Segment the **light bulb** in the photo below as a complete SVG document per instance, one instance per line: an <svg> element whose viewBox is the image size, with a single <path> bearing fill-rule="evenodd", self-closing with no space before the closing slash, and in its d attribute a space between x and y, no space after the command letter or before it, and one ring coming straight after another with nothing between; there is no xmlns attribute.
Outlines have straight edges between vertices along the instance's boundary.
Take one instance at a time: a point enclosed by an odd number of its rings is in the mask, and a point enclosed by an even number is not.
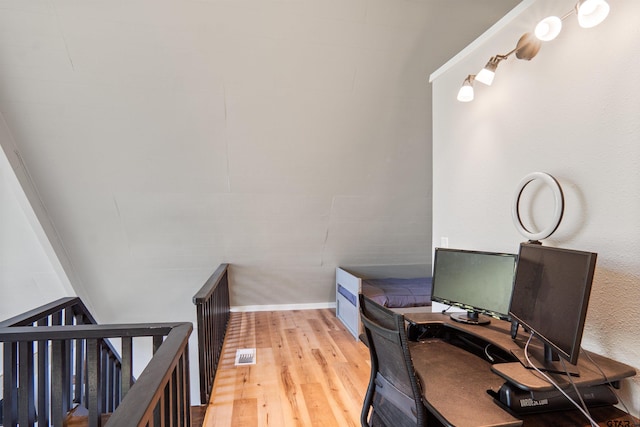
<svg viewBox="0 0 640 427"><path fill-rule="evenodd" d="M550 41L556 38L560 32L562 28L562 21L559 17L555 16L549 16L538 23L535 29L535 35L539 40L544 41Z"/></svg>
<svg viewBox="0 0 640 427"><path fill-rule="evenodd" d="M601 23L609 14L610 7L606 0L580 0L576 5L576 10L579 25L584 28L591 28Z"/></svg>
<svg viewBox="0 0 640 427"><path fill-rule="evenodd" d="M507 58L506 56L498 55L490 58L490 59L482 70L476 75L475 79L486 85L490 86L492 84L495 77L495 72L500 61Z"/></svg>
<svg viewBox="0 0 640 427"><path fill-rule="evenodd" d="M461 102L469 102L473 100L474 98L474 90L472 86L470 85L463 85L460 89L458 93L457 100Z"/></svg>
<svg viewBox="0 0 640 427"><path fill-rule="evenodd" d="M495 72L490 70L486 68L483 68L477 75L475 80L476 80L484 84L489 86L492 84L495 77Z"/></svg>

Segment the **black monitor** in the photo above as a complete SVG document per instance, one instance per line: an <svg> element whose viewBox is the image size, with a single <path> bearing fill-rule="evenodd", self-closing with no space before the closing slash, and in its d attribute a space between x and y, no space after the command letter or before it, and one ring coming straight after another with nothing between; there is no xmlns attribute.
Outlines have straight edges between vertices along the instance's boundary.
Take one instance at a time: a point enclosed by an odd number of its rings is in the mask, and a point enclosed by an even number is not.
<svg viewBox="0 0 640 427"><path fill-rule="evenodd" d="M595 267L597 254L589 252L545 246L539 244L521 243L520 248L509 315L542 341L544 348L534 347L535 352L530 357L531 362L540 368L554 372L565 372L565 368L569 367L569 373L578 374L577 368L560 363L559 356L573 365L577 364ZM525 367L529 365L524 355L516 354Z"/></svg>
<svg viewBox="0 0 640 427"><path fill-rule="evenodd" d="M438 302L465 309L464 313L451 313L451 318L456 321L475 324L489 324L491 317L503 319L507 319L513 283L516 259L516 254L490 252L445 248L435 248L432 284L432 300Z"/></svg>

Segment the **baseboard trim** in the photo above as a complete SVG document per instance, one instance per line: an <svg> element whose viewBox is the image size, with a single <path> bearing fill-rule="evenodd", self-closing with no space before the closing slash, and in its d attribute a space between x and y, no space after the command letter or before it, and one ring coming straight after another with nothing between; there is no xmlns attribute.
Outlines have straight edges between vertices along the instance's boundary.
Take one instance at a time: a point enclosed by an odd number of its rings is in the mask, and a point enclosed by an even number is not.
<svg viewBox="0 0 640 427"><path fill-rule="evenodd" d="M324 303L291 304L273 305L259 305L237 306L233 306L230 308L231 312L246 312L269 311L285 311L298 310L321 309L336 309L336 302L326 302Z"/></svg>

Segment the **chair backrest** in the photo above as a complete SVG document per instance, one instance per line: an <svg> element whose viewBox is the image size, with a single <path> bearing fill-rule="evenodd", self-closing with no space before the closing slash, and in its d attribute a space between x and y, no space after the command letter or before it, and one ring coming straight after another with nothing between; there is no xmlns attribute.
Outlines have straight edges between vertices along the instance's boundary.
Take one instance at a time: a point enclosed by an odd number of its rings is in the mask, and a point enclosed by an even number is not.
<svg viewBox="0 0 640 427"><path fill-rule="evenodd" d="M376 303L360 293L360 311L366 342L369 348L371 360L371 376L361 415L361 423L363 427L391 426L395 427L426 426L426 410L422 402L422 395L410 356L403 315L392 311Z"/></svg>

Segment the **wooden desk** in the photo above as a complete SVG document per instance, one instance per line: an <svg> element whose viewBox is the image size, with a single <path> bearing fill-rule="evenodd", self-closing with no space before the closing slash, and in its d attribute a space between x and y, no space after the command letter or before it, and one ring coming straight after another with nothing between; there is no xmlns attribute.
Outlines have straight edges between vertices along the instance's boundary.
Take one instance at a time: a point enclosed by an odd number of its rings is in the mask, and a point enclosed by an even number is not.
<svg viewBox="0 0 640 427"><path fill-rule="evenodd" d="M447 426L514 426L589 425L585 417L577 410L521 416L516 416L503 409L487 391L497 392L507 379L514 380L526 390L547 390L550 384L540 384L541 380L515 360L509 350L525 342L528 337L521 332L514 342L510 335L510 323L493 319L490 325L483 326L469 325L452 321L449 316L438 313L407 313L405 317L410 325L419 325L427 330L424 340L409 343L414 367L422 385L425 404L438 422ZM615 381L636 374L634 369L601 356L594 356L610 378ZM624 420L632 420L630 416L611 406L593 409L592 416L605 427L614 420L622 420L620 426L634 424L624 424ZM595 377L593 364L580 361L579 365L581 376L573 380L582 385L602 384L602 377L598 370L599 380ZM456 340L466 342L471 351L452 344ZM492 363L485 354L504 363Z"/></svg>
<svg viewBox="0 0 640 427"><path fill-rule="evenodd" d="M419 342L410 342L410 350L415 370L423 390L425 405L442 425L469 426L479 425L488 426L520 426L522 421L501 409L487 392L488 389L498 390L505 381L491 371L491 364L473 354L439 339L435 338Z"/></svg>

